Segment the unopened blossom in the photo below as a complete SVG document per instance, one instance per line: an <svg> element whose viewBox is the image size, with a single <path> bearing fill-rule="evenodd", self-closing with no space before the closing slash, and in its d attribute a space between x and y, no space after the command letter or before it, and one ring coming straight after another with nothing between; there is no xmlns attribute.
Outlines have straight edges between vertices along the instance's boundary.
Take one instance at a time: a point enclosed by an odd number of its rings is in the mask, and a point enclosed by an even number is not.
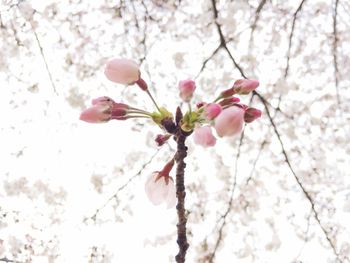
<svg viewBox="0 0 350 263"><path fill-rule="evenodd" d="M161 146L172 136L169 134L164 135L162 134L158 134L156 137L155 141L157 144L157 146Z"/></svg>
<svg viewBox="0 0 350 263"><path fill-rule="evenodd" d="M204 112L204 115L207 120L212 120L218 116L221 112L222 111L222 107L218 104L214 103L209 103L211 104L206 105Z"/></svg>
<svg viewBox="0 0 350 263"><path fill-rule="evenodd" d="M99 103L83 111L80 116L80 120L91 123L97 123L106 122L110 120L112 116L112 105L111 105L107 103Z"/></svg>
<svg viewBox="0 0 350 263"><path fill-rule="evenodd" d="M126 119L127 111L130 107L126 104L122 103L117 103L113 100L106 96L96 98L91 101L92 105L91 107L83 111L80 116L80 120L82 120L91 123L97 123L104 122L108 121L112 119L122 120Z"/></svg>
<svg viewBox="0 0 350 263"><path fill-rule="evenodd" d="M139 66L133 61L128 59L124 59L116 58L107 62L106 67L104 72L106 76L109 80L117 83L122 84L130 85L136 83L140 78L140 73Z"/></svg>
<svg viewBox="0 0 350 263"><path fill-rule="evenodd" d="M189 102L191 99L196 88L195 82L193 80L187 79L189 80L183 80L179 82L180 97L186 102Z"/></svg>
<svg viewBox="0 0 350 263"><path fill-rule="evenodd" d="M244 120L246 123L250 123L254 121L256 119L261 117L262 113L259 109L253 108L249 108L245 110L244 116Z"/></svg>
<svg viewBox="0 0 350 263"><path fill-rule="evenodd" d="M202 127L198 127L194 129L194 141L195 143L204 147L211 147L215 145L216 143L216 138L213 136L212 131L210 126L204 126Z"/></svg>
<svg viewBox="0 0 350 263"><path fill-rule="evenodd" d="M176 192L173 178L168 175L174 164L174 160L172 160L166 164L162 171L152 173L147 179L145 185L145 191L147 196L151 202L155 205L159 205L164 202L167 206L167 208L173 208L176 204Z"/></svg>
<svg viewBox="0 0 350 263"><path fill-rule="evenodd" d="M235 106L233 106L223 110L219 116L215 119L215 128L217 133L220 137L227 136L231 136L240 133L243 127L244 119L244 114L245 110L243 108Z"/></svg>
<svg viewBox="0 0 350 263"><path fill-rule="evenodd" d="M241 79L234 82L233 88L237 94L247 94L256 89L259 85L259 81L251 79Z"/></svg>
<svg viewBox="0 0 350 263"><path fill-rule="evenodd" d="M220 101L219 103L222 107L231 106L236 103L240 102L240 99L236 97L228 97L230 98L226 98Z"/></svg>

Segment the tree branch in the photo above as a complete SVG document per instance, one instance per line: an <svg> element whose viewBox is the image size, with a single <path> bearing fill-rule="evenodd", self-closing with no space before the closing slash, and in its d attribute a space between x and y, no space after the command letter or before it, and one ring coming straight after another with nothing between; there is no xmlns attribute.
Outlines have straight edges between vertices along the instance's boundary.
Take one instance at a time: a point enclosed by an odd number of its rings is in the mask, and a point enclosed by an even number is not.
<svg viewBox="0 0 350 263"><path fill-rule="evenodd" d="M94 214L84 219L84 222L88 220L89 219L91 219L95 221L97 216L101 210L105 208L109 203L111 201L114 199L117 199L118 196L121 191L129 185L129 183L130 183L139 176L140 176L145 167L150 164L157 155L160 152L161 148L158 148L156 151L147 162L143 163L143 164L137 173L129 178L127 182L120 186L113 195L106 200L104 204L95 210Z"/></svg>
<svg viewBox="0 0 350 263"><path fill-rule="evenodd" d="M282 140L280 134L270 113L267 101L262 95L255 91L253 91L253 94L258 96L259 99L263 104L269 120L273 128L275 134L279 142L282 149L282 153L285 159L286 164L293 175L299 187L304 194L306 198L310 204L315 218L326 238L333 251L336 256L337 260L339 260L339 256L336 247L331 238L328 232L322 224L318 213L315 208L315 204L311 196L304 186L299 178L296 174L292 166L286 151ZM215 22L220 39L220 43L227 52L227 53L234 65L241 73L242 77L247 78L242 69L235 60L230 51L227 47L226 44L225 38L222 32L221 27L216 20L218 17L218 12L216 6L216 0L211 0L213 8L213 11ZM292 31L293 33L294 31L296 17L298 13L301 9L303 4L304 4L305 0L302 0L298 8L294 14L295 19L293 20Z"/></svg>
<svg viewBox="0 0 350 263"><path fill-rule="evenodd" d="M338 62L337 51L338 39L337 24L338 6L339 0L335 0L335 2L333 12L333 51L332 49L333 55L334 75L335 82L336 94L338 105L340 104L339 85L339 73Z"/></svg>
<svg viewBox="0 0 350 263"><path fill-rule="evenodd" d="M187 220L186 216L185 203L185 198L186 194L184 182L184 177L186 164L185 164L184 160L187 155L187 147L185 146L186 134L183 133L181 129L178 121L176 121L177 127L177 132L175 136L175 139L177 143L177 151L175 156L175 160L177 164L176 173L176 195L178 202L176 207L177 211L178 218L177 229L177 242L179 247L179 251L175 258L177 263L184 263L185 261L186 252L189 246L187 241L186 226ZM179 115L183 116L179 108L176 115L177 120L181 119Z"/></svg>
<svg viewBox="0 0 350 263"><path fill-rule="evenodd" d="M296 11L294 12L293 17L292 26L289 38L289 42L287 54L287 59L286 66L284 74L284 78L286 79L288 75L289 69L290 56L291 52L292 41L294 34L295 26L297 18L298 13L300 12L305 1L306 0L302 0Z"/></svg>

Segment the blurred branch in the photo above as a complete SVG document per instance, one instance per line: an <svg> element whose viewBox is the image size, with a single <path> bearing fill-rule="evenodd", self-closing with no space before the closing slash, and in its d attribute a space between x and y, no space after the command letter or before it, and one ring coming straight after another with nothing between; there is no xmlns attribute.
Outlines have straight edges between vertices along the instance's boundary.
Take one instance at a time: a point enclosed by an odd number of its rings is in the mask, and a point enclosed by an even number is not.
<svg viewBox="0 0 350 263"><path fill-rule="evenodd" d="M309 239L308 240L308 235L310 228L310 221L312 220L310 220L313 213L313 212L311 209L307 218L307 225L305 231L304 230L305 239L303 244L299 251L298 255L295 258L293 262L297 262L297 259L301 256L302 252L304 249Z"/></svg>
<svg viewBox="0 0 350 263"><path fill-rule="evenodd" d="M334 74L335 82L336 94L338 105L340 104L339 85L339 75L338 60L337 53L338 37L337 26L338 6L339 0L335 0L333 12L333 50L332 48L333 56Z"/></svg>
<svg viewBox="0 0 350 263"><path fill-rule="evenodd" d="M160 152L161 148L157 148L156 152L154 153L148 161L143 164L137 173L129 178L128 181L118 188L114 194L106 200L104 204L95 210L94 214L90 216L85 218L84 221L85 222L89 219L91 219L95 221L97 216L100 211L106 207L109 203L111 201L114 199L117 199L119 193L125 188L135 179L139 176L140 176L143 170L146 166L150 164L157 155Z"/></svg>
<svg viewBox="0 0 350 263"><path fill-rule="evenodd" d="M289 42L287 54L287 59L286 66L284 74L284 78L286 79L288 75L289 69L289 65L291 52L292 42L294 34L295 26L298 14L300 12L305 1L306 0L302 0L296 11L294 12L293 17L292 25L291 30L289 37Z"/></svg>
<svg viewBox="0 0 350 263"><path fill-rule="evenodd" d="M12 260L5 257L6 258L0 258L0 262L13 263L25 263L20 261L14 260Z"/></svg>
<svg viewBox="0 0 350 263"><path fill-rule="evenodd" d="M302 183L300 179L296 174L292 166L285 148L284 144L282 140L278 129L270 113L269 108L269 104L266 100L262 95L255 91L254 90L253 95L256 95L263 104L269 120L273 128L275 134L280 144L285 161L289 169L293 175L299 187L304 194L310 205L315 218L322 231L323 232L338 261L339 256L335 245L332 240L329 233L326 229L321 222L320 217L318 213L315 208L315 203L311 195L306 189ZM236 68L238 69L242 76L242 77L247 78L243 71L242 67L237 63L232 54L226 45L225 37L224 36L220 24L217 23L218 13L215 0L211 0L212 4L215 22L220 39L220 43L222 47L226 50L228 55ZM294 32L295 22L298 12L300 11L305 0L302 0L297 10L294 14L291 37L290 38L290 43ZM289 59L288 62L289 65Z"/></svg>
<svg viewBox="0 0 350 263"><path fill-rule="evenodd" d="M268 0L261 0L261 1L258 6L255 12L255 15L253 24L251 26L251 31L249 43L249 51L250 51L252 46L254 33L258 22L260 18L260 13L267 1Z"/></svg>
<svg viewBox="0 0 350 263"><path fill-rule="evenodd" d="M48 63L44 53L43 48L36 32L34 28L30 22L31 26L31 28L36 40L36 42L39 48L41 56L45 65L46 70L50 81L55 94L58 95L55 83L54 82L51 71L50 71Z"/></svg>
<svg viewBox="0 0 350 263"><path fill-rule="evenodd" d="M257 93L257 95L260 99L264 105L265 110L272 126L274 130L274 132L279 142L282 149L282 153L285 159L285 162L293 175L298 185L302 191L309 202L315 218L326 238L333 251L337 258L338 260L339 256L336 247L331 238L329 233L326 229L321 222L320 217L318 213L315 208L315 203L311 195L306 189L302 183L300 179L296 174L292 166L286 151L285 148L284 144L281 138L281 136L273 119L269 111L268 105L263 101L265 101L260 94Z"/></svg>
<svg viewBox="0 0 350 263"><path fill-rule="evenodd" d="M219 232L218 237L215 244L213 252L210 253L209 260L208 258L209 263L213 263L217 250L223 240L222 235L223 230L225 226L227 223L227 217L230 213L233 201L234 194L236 187L237 183L238 163L241 151L241 147L243 143L244 135L244 130L241 134L238 149L236 156L235 163L234 178L231 191L230 194L230 198L225 212L218 221L216 225L218 225L220 220L221 220L221 224L219 228Z"/></svg>
<svg viewBox="0 0 350 263"><path fill-rule="evenodd" d="M195 79L199 78L198 77L203 71L206 65L216 54L221 48L223 46L219 45L207 59L205 59L200 70L196 76Z"/></svg>
<svg viewBox="0 0 350 263"><path fill-rule="evenodd" d="M220 48L221 48L225 49L235 66L239 71L241 75L245 78L247 78L244 73L242 68L240 66L235 60L228 48L226 42L225 38L222 31L220 24L217 21L218 15L218 11L216 6L216 2L215 0L211 0L213 9L214 17L214 21L219 35L220 41Z"/></svg>

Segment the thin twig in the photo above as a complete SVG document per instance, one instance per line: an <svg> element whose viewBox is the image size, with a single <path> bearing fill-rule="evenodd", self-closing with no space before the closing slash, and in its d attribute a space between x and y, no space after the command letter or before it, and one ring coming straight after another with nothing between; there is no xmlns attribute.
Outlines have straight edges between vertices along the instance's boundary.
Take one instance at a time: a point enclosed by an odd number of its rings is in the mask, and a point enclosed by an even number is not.
<svg viewBox="0 0 350 263"><path fill-rule="evenodd" d="M335 2L333 12L333 57L334 73L335 83L337 102L339 106L340 103L339 84L339 77L338 58L337 53L338 39L337 24L338 6L339 0L335 0Z"/></svg>
<svg viewBox="0 0 350 263"><path fill-rule="evenodd" d="M255 12L255 16L253 24L251 26L251 31L249 43L249 52L252 48L253 40L254 33L258 22L260 18L260 13L267 1L268 0L261 0L261 1L258 6Z"/></svg>
<svg viewBox="0 0 350 263"><path fill-rule="evenodd" d="M127 182L126 182L116 190L116 192L104 202L104 204L97 209L95 210L94 214L84 219L84 221L87 221L89 219L96 220L96 216L97 216L99 212L107 206L111 200L116 199L120 192L130 184L128 183L130 183L139 176L140 176L145 167L149 165L157 155L160 152L161 148L158 148L148 161L144 163L143 164L137 173L130 177Z"/></svg>
<svg viewBox="0 0 350 263"><path fill-rule="evenodd" d="M295 26L297 18L298 13L300 12L305 1L306 0L302 0L296 11L294 12L293 17L292 25L289 37L289 42L287 54L287 59L286 66L284 74L284 78L286 79L288 75L289 69L290 57L291 53L292 41L294 34Z"/></svg>
<svg viewBox="0 0 350 263"><path fill-rule="evenodd" d="M244 136L244 132L242 132L240 138L238 149L235 161L234 179L232 184L232 188L230 193L230 197L229 201L227 205L227 208L224 214L220 217L221 223L219 230L218 237L215 244L214 249L212 253L210 253L209 262L210 263L212 263L215 257L217 250L219 247L223 239L222 238L223 229L227 223L226 219L229 214L230 213L233 201L234 193L236 188L237 182L238 167L238 163L241 151L241 147L243 143Z"/></svg>
<svg viewBox="0 0 350 263"><path fill-rule="evenodd" d="M263 104L269 120L273 128L275 134L279 142L282 149L282 153L285 159L286 164L293 175L298 185L304 194L306 198L310 204L315 218L326 238L333 251L336 256L337 260L339 260L339 256L335 245L330 237L328 232L322 224L318 213L315 208L315 204L310 194L306 189L299 178L296 174L292 166L286 151L282 140L280 134L274 121L270 113L267 101L262 95L255 91L254 90L253 94L258 96L259 99ZM225 38L222 32L220 24L217 23L218 13L216 6L216 0L211 0L212 3L215 22L220 39L220 42L223 46L234 65L241 73L242 77L247 78L242 69L238 64L231 53L226 44ZM302 0L302 1L296 13L299 12L298 10L301 9L302 5L306 0Z"/></svg>

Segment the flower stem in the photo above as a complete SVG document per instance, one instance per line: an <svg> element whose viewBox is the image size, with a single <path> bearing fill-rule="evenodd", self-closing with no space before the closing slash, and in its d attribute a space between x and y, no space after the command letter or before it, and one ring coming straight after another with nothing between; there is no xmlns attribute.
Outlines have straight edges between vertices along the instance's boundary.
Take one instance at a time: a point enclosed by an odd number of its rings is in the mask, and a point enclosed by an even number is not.
<svg viewBox="0 0 350 263"><path fill-rule="evenodd" d="M159 107L153 97L148 89L146 90L145 91L151 99L154 104L159 112L161 112Z"/></svg>

